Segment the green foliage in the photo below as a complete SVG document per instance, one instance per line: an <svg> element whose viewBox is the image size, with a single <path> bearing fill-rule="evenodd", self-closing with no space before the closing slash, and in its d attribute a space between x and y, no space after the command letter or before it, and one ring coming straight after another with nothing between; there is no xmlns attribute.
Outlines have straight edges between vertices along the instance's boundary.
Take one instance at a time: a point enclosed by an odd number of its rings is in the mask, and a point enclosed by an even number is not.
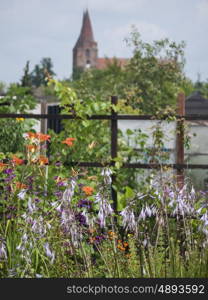
<svg viewBox="0 0 208 300"><path fill-rule="evenodd" d="M193 85L191 81L185 77L183 70L185 62L184 55L185 42L178 43L170 41L167 39L155 41L151 43L146 43L142 41L138 32L135 28L127 42L133 49L133 54L129 61L125 67L121 67L116 59L103 70L91 69L82 73L77 80L73 81L70 85L74 87L78 95L78 98L84 101L90 98L97 102L98 101L108 102L110 96L115 95L126 105L126 114L131 106L131 113L134 113L133 109L144 114L155 114L158 110L171 108L175 110L178 91L183 91L188 95L193 89Z"/></svg>
<svg viewBox="0 0 208 300"><path fill-rule="evenodd" d="M36 102L34 98L31 93L31 89L28 87L24 87L20 86L17 84L11 84L7 91L6 96L0 101L4 102L8 102L11 104L8 106L4 106L0 108L2 112L6 112L15 113L19 112L24 113L35 108Z"/></svg>
<svg viewBox="0 0 208 300"><path fill-rule="evenodd" d="M21 85L24 87L28 87L35 86L36 88L42 86L47 86L47 78L52 77L57 74L53 71L53 65L52 61L50 57L46 57L41 59L40 63L35 65L32 71L30 73L29 66L29 61L27 61L24 69L24 73L21 79Z"/></svg>
<svg viewBox="0 0 208 300"><path fill-rule="evenodd" d="M35 121L30 119L26 120L6 119L0 119L0 137L1 141L0 146L0 152L11 152L16 153L14 152L22 151L23 147L23 133L30 130L35 123ZM34 98L31 94L29 87L22 87L16 84L12 84L8 89L6 95L0 101L3 102L7 102L11 104L7 106L0 106L0 113L26 113L30 110L35 108L36 102Z"/></svg>
<svg viewBox="0 0 208 300"><path fill-rule="evenodd" d="M195 84L194 86L195 90L200 91L203 96L208 99L208 80L205 82L201 82L199 78L198 80Z"/></svg>
<svg viewBox="0 0 208 300"><path fill-rule="evenodd" d="M21 86L24 87L31 87L32 83L31 76L29 72L29 63L31 62L27 61L24 69L24 73L23 76L21 80Z"/></svg>
<svg viewBox="0 0 208 300"><path fill-rule="evenodd" d="M5 83L0 81L0 94L4 94L6 90L6 84Z"/></svg>

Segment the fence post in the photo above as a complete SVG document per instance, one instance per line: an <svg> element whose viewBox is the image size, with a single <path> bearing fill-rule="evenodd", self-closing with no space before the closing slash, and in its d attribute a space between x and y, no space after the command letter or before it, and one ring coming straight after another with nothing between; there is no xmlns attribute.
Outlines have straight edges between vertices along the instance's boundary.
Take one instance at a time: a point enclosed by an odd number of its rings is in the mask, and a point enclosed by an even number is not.
<svg viewBox="0 0 208 300"><path fill-rule="evenodd" d="M40 124L41 124L40 128L41 128L40 132L46 134L47 132L47 124L48 120L46 119L41 119ZM45 101L41 101L41 114L47 114L47 102Z"/></svg>
<svg viewBox="0 0 208 300"><path fill-rule="evenodd" d="M176 146L176 151L177 159L176 163L179 164L184 164L184 119L182 118L178 120L177 121L177 127ZM185 114L185 94L183 93L179 93L177 99L178 111L178 115L180 116L184 116ZM184 185L184 169L177 168L177 186L181 189Z"/></svg>
<svg viewBox="0 0 208 300"><path fill-rule="evenodd" d="M111 111L111 161L112 159L111 163L113 167L115 165L115 161L112 160L117 157L117 152L118 148L117 144L118 130L118 126L117 115L112 106ZM117 212L117 192L113 186L115 185L116 181L116 175L114 174L113 173L112 178L111 191L112 195L114 211ZM117 105L118 101L118 99L116 96L112 96L111 99L111 105Z"/></svg>

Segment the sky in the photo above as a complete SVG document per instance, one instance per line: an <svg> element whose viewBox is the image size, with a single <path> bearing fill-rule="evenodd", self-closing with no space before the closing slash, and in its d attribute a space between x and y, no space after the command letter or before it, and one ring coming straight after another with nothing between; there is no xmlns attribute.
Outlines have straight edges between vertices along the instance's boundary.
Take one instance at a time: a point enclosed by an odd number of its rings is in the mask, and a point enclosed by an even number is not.
<svg viewBox="0 0 208 300"><path fill-rule="evenodd" d="M7 83L18 82L22 76L26 61L29 60L31 70L44 57L51 57L58 79L65 79L70 77L72 72L72 51L80 32L83 12L88 6L95 38L98 43L99 57L109 56L131 57L132 49L127 46L124 40L131 32L132 25L136 26L144 41L149 42L163 38L168 38L174 42L186 41L185 56L186 60L185 73L191 80L196 81L199 73L202 81L208 80L208 0L58 0L0 0L0 81Z"/></svg>

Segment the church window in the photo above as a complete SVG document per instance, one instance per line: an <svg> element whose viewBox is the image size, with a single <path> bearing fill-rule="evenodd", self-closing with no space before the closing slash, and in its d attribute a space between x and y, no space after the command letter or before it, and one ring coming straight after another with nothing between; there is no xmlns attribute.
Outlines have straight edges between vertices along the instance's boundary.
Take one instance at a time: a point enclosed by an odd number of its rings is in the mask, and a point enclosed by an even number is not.
<svg viewBox="0 0 208 300"><path fill-rule="evenodd" d="M88 49L86 49L86 57L89 58L90 56L90 50Z"/></svg>

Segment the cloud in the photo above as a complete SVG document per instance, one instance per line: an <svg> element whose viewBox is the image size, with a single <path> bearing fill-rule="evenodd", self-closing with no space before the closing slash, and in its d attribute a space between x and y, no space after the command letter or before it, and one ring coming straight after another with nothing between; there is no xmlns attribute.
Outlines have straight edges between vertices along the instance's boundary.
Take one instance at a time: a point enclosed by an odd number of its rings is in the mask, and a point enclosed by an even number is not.
<svg viewBox="0 0 208 300"><path fill-rule="evenodd" d="M93 11L108 11L109 13L114 12L121 13L125 13L135 11L140 8L142 7L145 2L144 0L98 0L88 0L88 3L90 10L92 7ZM85 0L85 4L86 2L86 0Z"/></svg>
<svg viewBox="0 0 208 300"><path fill-rule="evenodd" d="M155 24L149 23L143 21L139 22L137 21L133 21L135 22L125 24L125 25L113 28L109 28L103 32L102 38L100 38L102 45L102 41L107 41L109 42L104 42L103 45L99 46L104 54L108 54L108 56L112 55L123 57L131 55L131 51L127 46L124 40L129 37L132 30L132 26L136 27L141 35L142 40L147 41L145 42L150 42L154 40L158 40L167 37L167 33L164 29L159 26Z"/></svg>
<svg viewBox="0 0 208 300"><path fill-rule="evenodd" d="M197 10L199 17L207 21L208 15L208 0L205 0L201 1L199 4L198 2L197 9Z"/></svg>
<svg viewBox="0 0 208 300"><path fill-rule="evenodd" d="M31 60L31 67L35 64L39 62L42 57L49 55L54 63L54 69L59 78L66 76L71 72L72 50L80 32L82 19L83 10L88 6L94 31L95 38L98 43L100 57L105 55L110 56L130 57L132 53L131 49L127 47L124 38L129 37L131 30L131 25L135 25L140 33L143 40L148 42L162 38L167 37L177 41L184 39L187 41L187 57L190 70L193 65L193 60L197 60L205 74L207 74L207 65L206 56L208 44L206 38L208 27L208 0L189 0L187 1L175 0L170 1L164 0L72 0L43 0L0 0L0 34L1 38L0 59L0 80L14 81L19 79L27 59Z"/></svg>

